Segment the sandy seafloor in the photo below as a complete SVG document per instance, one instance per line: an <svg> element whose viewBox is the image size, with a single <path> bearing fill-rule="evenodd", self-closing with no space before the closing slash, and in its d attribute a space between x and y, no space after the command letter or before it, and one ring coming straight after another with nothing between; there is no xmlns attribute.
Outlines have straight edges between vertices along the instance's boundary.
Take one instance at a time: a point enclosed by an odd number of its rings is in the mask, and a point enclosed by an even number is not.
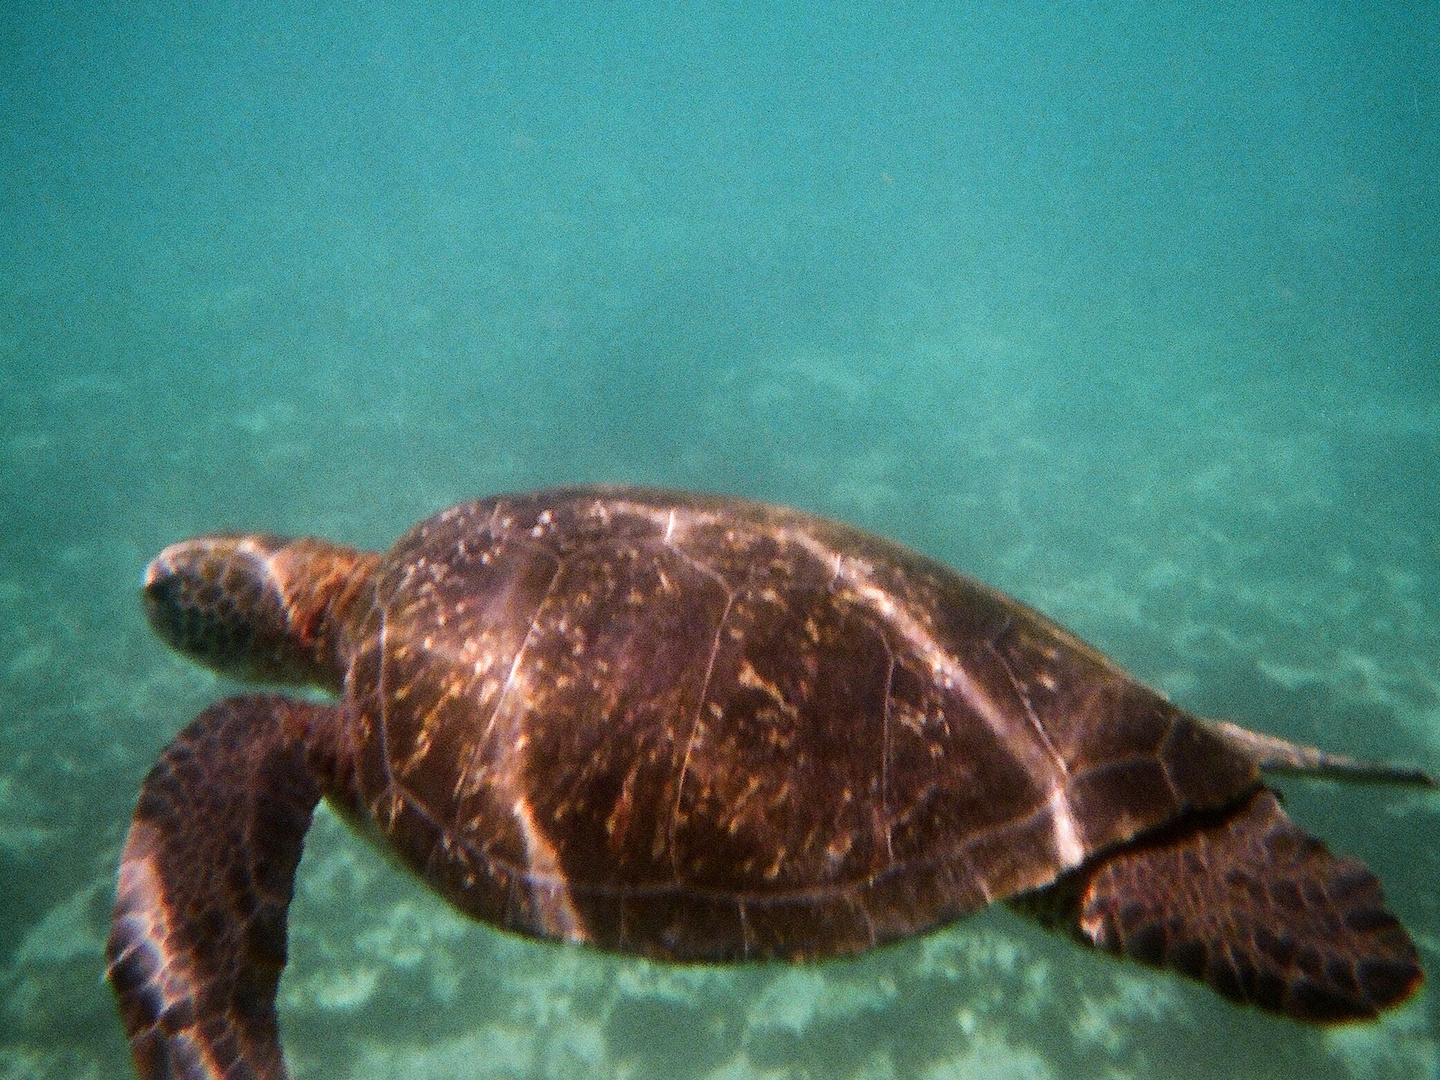
<svg viewBox="0 0 1440 1080"><path fill-rule="evenodd" d="M540 7L516 17L446 5L118 6L108 13L5 9L0 23L0 655L0 1080L121 1078L132 1074L101 964L114 866L138 783L163 745L202 705L237 689L169 655L145 628L135 597L140 568L165 542L218 526L315 533L379 548L423 515L468 495L598 479L750 494L836 516L909 543L1038 605L1194 711L1359 754L1440 766L1440 20L1432 3L1344 15L1306 3L1196 12L1183 5L848 7L687 5L650 9ZM1440 996L1429 990L1378 1024L1324 1033L1229 1006L1192 984L1088 953L999 910L853 962L794 967L670 968L523 942L461 920L321 812L300 869L279 1016L296 1080L430 1077L665 1080L1086 1080L1104 1078L1415 1080L1440 1077ZM1433 974L1440 973L1440 795L1285 781L1293 816L1377 871Z"/></svg>

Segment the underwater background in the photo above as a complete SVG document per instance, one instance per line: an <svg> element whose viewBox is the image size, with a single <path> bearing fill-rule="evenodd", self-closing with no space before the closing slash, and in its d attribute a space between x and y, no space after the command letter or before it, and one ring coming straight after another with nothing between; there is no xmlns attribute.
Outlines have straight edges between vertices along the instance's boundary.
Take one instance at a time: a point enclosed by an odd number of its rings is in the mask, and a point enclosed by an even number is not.
<svg viewBox="0 0 1440 1080"><path fill-rule="evenodd" d="M587 480L640 482L743 494L826 513L905 542L1039 606L1189 709L1342 751L1440 768L1440 16L1435 3L442 4L5 3L0 22L0 1080L133 1076L101 959L117 856L140 780L167 741L203 705L237 689L168 653L143 623L136 591L147 558L178 537L222 527L314 534L381 549L418 518L467 496ZM296 1079L938 1080L1440 1077L1440 994L1431 989L1377 1024L1323 1033L1225 1004L1201 987L1079 949L1001 910L852 962L793 967L671 968L520 941L463 921L321 811L300 869L279 1013ZM1287 807L1305 826L1370 864L1440 978L1440 795L1285 780Z"/></svg>

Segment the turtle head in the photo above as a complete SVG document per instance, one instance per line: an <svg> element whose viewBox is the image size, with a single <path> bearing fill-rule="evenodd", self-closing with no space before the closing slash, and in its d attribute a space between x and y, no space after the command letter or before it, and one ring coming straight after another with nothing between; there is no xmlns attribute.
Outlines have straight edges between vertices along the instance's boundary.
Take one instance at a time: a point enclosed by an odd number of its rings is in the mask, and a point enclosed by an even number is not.
<svg viewBox="0 0 1440 1080"><path fill-rule="evenodd" d="M292 539L264 534L216 534L172 544L151 562L144 574L142 597L148 619L157 633L176 650L222 674L251 681L317 685L338 690L343 674L339 629L353 600L364 592L379 556L311 538Z"/></svg>

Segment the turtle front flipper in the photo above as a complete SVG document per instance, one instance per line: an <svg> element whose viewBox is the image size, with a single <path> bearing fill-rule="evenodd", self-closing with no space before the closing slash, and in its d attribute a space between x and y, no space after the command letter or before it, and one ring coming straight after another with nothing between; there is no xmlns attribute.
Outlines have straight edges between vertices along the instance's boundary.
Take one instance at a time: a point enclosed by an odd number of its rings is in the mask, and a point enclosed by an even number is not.
<svg viewBox="0 0 1440 1080"><path fill-rule="evenodd" d="M1081 942L1201 980L1225 997L1303 1021L1329 1023L1369 1019L1409 998L1424 981L1415 946L1396 918L1386 909L1379 881L1359 860L1335 855L1290 820L1271 791L1262 788L1237 807L1198 820L1188 819L1092 860L1048 888L1015 900L1017 909L1074 934Z"/></svg>
<svg viewBox="0 0 1440 1080"><path fill-rule="evenodd" d="M321 792L306 763L310 731L319 723L332 722L333 708L267 696L233 698L206 709L171 743L143 783L120 865L112 929L107 947L108 977L116 993L138 1071L145 1080L282 1080L287 1075L277 1035L275 995L286 957L286 917L304 838Z"/></svg>

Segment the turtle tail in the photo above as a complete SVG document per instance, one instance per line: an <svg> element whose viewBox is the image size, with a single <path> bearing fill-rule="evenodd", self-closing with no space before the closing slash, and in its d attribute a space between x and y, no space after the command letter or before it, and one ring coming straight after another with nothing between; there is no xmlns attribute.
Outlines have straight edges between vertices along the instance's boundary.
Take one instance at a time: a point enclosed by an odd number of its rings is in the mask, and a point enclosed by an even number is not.
<svg viewBox="0 0 1440 1080"><path fill-rule="evenodd" d="M328 717L328 707L257 695L231 699L206 709L172 742L143 783L121 862L111 934L107 945L108 973L142 1080L285 1080L287 1075L277 1035L275 995L286 957L286 915L293 891L294 874L320 790L306 762L309 732Z"/></svg>
<svg viewBox="0 0 1440 1080"><path fill-rule="evenodd" d="M1090 861L1047 888L1015 900L1016 908L1054 927L1067 929L1083 943L1200 980L1227 998L1306 1022L1331 1023L1369 1019L1409 998L1424 981L1415 945L1396 917L1386 909L1378 879L1356 859L1337 856L1287 818L1271 790L1261 788L1241 804L1199 819L1190 818Z"/></svg>

